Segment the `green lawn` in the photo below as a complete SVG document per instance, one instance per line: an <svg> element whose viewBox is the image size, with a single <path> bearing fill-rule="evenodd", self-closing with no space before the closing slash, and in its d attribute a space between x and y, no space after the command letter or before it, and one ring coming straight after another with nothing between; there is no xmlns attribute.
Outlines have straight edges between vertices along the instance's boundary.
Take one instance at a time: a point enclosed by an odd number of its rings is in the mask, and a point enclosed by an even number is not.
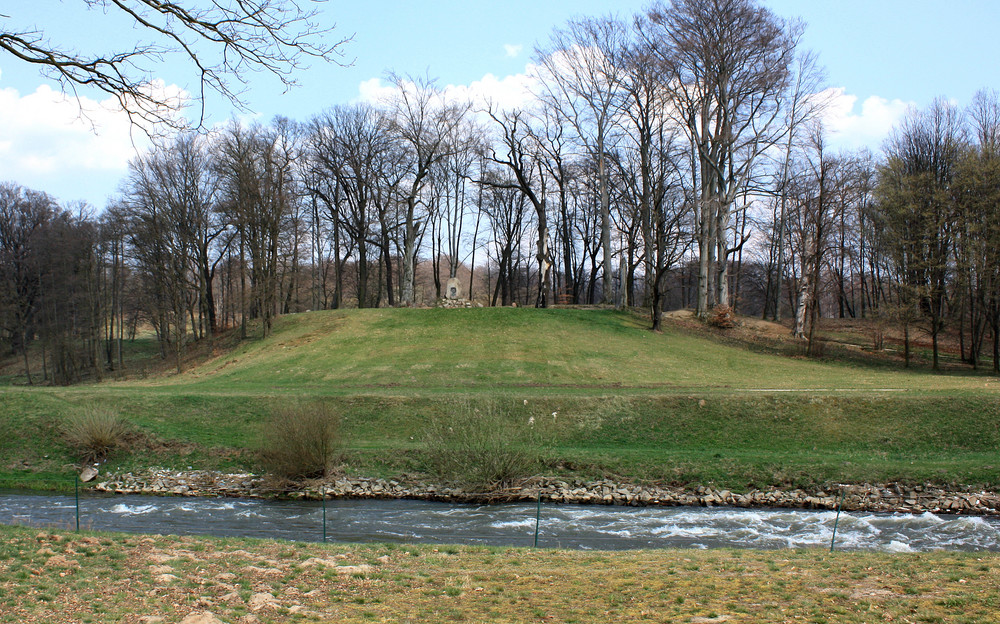
<svg viewBox="0 0 1000 624"><path fill-rule="evenodd" d="M819 362L749 351L671 328L658 335L646 330L646 320L631 314L605 310L484 308L464 310L426 309L389 309L318 312L281 317L270 339L247 342L235 350L179 376L170 377L150 385L183 386L201 391L229 392L266 392L303 391L329 393L391 391L404 388L407 393L460 392L493 392L500 388L549 393L560 390L599 392L611 389L632 392L730 391L740 389L767 390L908 390L913 391L1000 390L995 378L971 374L934 375L883 366L861 367L851 364Z"/></svg>
<svg viewBox="0 0 1000 624"><path fill-rule="evenodd" d="M732 488L891 480L1000 486L1000 384L985 374L941 374L845 361L826 362L766 353L675 327L654 335L635 314L603 310L465 309L392 309L319 312L280 317L270 338L247 341L179 375L65 388L2 387L0 397L0 483L66 474L74 458L59 435L66 415L92 403L118 410L142 432L141 445L114 458L111 465L132 468L150 465L252 470L262 423L275 407L313 399L332 402L342 414L347 445L345 471L383 476L421 470L428 423L488 400L502 403L515 431L532 427L538 470L554 474L694 484L710 482Z"/></svg>

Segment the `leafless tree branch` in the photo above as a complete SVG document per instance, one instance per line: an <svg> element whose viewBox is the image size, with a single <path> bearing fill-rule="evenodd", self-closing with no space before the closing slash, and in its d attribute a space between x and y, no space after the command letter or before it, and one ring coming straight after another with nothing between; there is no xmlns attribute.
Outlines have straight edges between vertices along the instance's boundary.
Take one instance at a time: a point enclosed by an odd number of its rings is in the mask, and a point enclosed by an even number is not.
<svg viewBox="0 0 1000 624"><path fill-rule="evenodd" d="M133 0L85 0L89 9L124 14L150 39L138 42L129 50L90 54L69 49L49 40L41 30L21 30L0 24L0 51L39 68L43 75L57 82L63 90L77 95L78 88L92 88L112 96L136 124L143 126L162 124L174 128L185 124L175 115L181 104L177 96L159 91L151 84L155 66L169 56L179 55L194 69L197 79L192 98L199 108L195 126L202 127L206 121L205 100L209 90L222 96L245 111L244 91L251 73L264 72L276 77L287 89L296 85L295 72L303 68L310 59L346 65L343 49L352 37L331 37L334 26L322 26L316 5L320 0L214 0L203 8L194 6L193 1Z"/></svg>

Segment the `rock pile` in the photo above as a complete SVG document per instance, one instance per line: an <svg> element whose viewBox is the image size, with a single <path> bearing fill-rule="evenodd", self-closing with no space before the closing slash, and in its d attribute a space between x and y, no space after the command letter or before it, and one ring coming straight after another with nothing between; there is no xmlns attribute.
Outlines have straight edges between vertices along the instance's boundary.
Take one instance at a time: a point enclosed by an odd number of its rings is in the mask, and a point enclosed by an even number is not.
<svg viewBox="0 0 1000 624"><path fill-rule="evenodd" d="M453 299L443 298L437 301L437 307L453 309L458 308L463 308L482 307L482 304L475 304L471 301L467 299Z"/></svg>
<svg viewBox="0 0 1000 624"><path fill-rule="evenodd" d="M329 498L401 498L438 501L486 503L540 500L561 503L642 506L719 506L756 508L836 509L839 503L844 511L968 514L975 515L1000 515L1000 493L970 490L950 491L928 485L906 486L899 484L860 484L814 491L771 489L736 493L729 490L701 486L694 489L616 483L608 480L592 481L570 481L541 477L530 478L515 487L484 493L430 483L413 478L394 480L345 477L313 482L294 488L277 488L269 485L263 477L250 474L229 474L206 471L173 471L153 468L142 473L113 475L93 487L97 491L129 494L310 499Z"/></svg>

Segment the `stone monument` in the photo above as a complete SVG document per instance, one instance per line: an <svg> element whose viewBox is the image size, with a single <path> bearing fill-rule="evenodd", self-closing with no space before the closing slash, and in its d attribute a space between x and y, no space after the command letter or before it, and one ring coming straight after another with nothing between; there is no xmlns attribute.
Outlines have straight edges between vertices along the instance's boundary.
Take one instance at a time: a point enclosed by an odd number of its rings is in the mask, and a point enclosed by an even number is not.
<svg viewBox="0 0 1000 624"><path fill-rule="evenodd" d="M461 284L458 278L453 277L447 281L446 294L445 298L452 301L458 300L462 298Z"/></svg>
<svg viewBox="0 0 1000 624"><path fill-rule="evenodd" d="M444 295L438 303L438 307L449 308L469 308L473 307L473 303L465 298L459 278L449 278L446 284Z"/></svg>

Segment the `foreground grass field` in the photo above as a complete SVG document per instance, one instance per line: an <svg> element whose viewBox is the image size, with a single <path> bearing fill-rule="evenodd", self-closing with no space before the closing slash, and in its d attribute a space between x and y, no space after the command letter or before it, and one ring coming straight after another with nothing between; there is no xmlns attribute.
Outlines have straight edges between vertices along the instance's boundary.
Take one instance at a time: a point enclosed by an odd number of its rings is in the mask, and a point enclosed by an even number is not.
<svg viewBox="0 0 1000 624"><path fill-rule="evenodd" d="M177 622L207 611L221 622L601 622L816 622L860 623L883 622L995 623L1000 605L1000 557L995 554L943 553L911 554L848 553L817 551L676 551L586 552L418 545L326 545L252 540L75 533L0 526L0 622L12 624L66 622Z"/></svg>
<svg viewBox="0 0 1000 624"><path fill-rule="evenodd" d="M467 419L485 402L500 403L512 436L530 432L524 443L535 471L555 475L714 485L739 490L753 487L821 485L825 483L894 481L1000 486L1000 383L992 376L968 373L932 374L925 370L905 370L877 359L837 358L821 361L782 355L671 325L660 335L645 330L645 320L629 313L604 310L460 309L456 310L356 310L281 316L268 340L249 340L177 375L66 388L3 387L0 394L0 485L34 485L53 479L65 485L77 461L61 437L66 417L91 404L119 411L138 432L124 451L111 458L111 469L134 470L151 464L176 468L253 469L264 422L275 408L313 401L329 402L341 412L345 444L342 470L359 475L388 476L425 471L428 426L441 418Z"/></svg>

